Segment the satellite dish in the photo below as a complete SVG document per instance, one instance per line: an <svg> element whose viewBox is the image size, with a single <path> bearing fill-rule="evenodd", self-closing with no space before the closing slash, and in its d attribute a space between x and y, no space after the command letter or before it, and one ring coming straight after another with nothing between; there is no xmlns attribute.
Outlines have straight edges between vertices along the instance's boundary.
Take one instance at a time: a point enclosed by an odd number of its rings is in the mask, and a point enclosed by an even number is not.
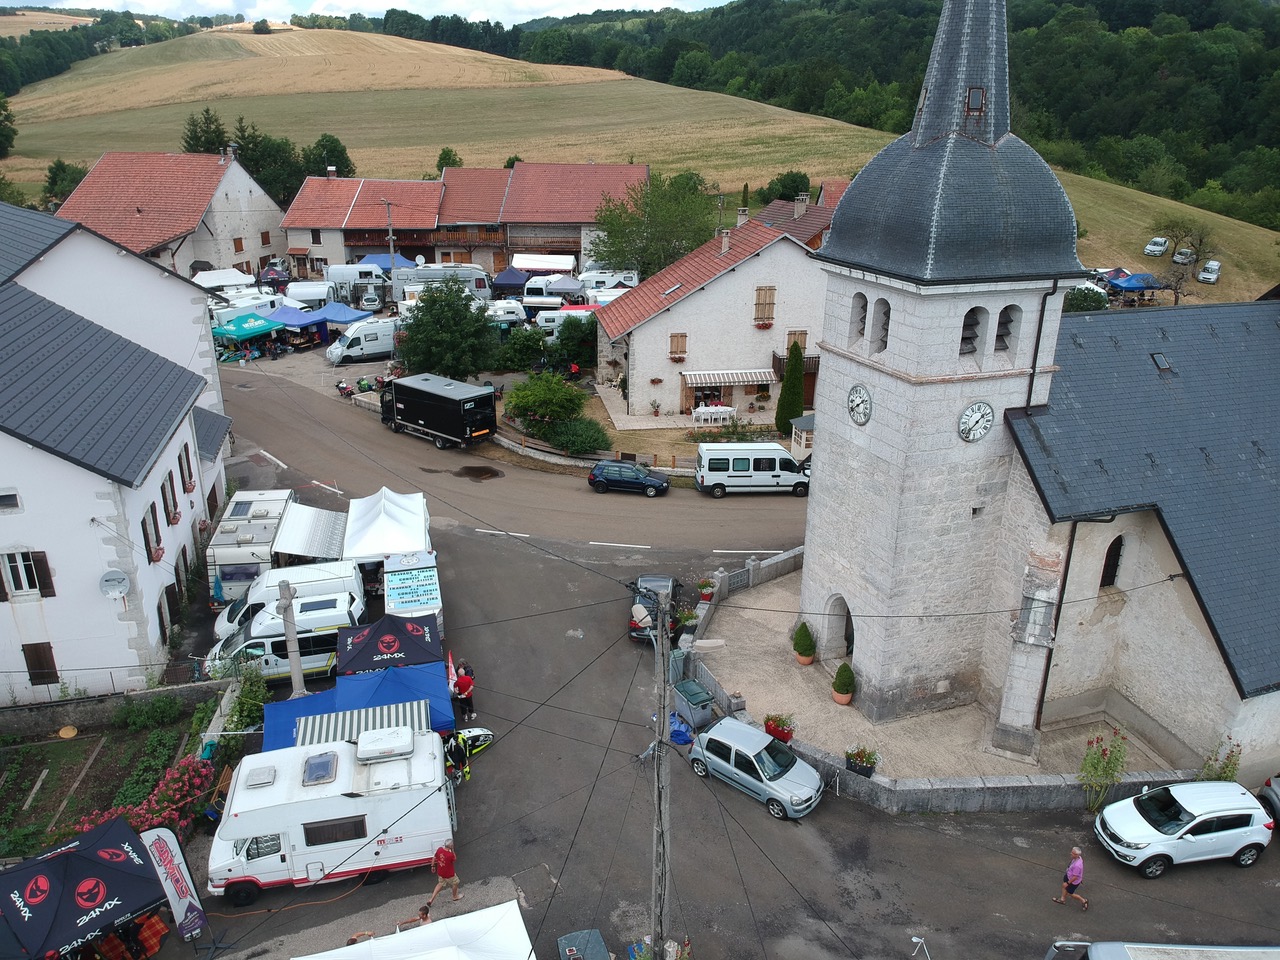
<svg viewBox="0 0 1280 960"><path fill-rule="evenodd" d="M415 257L415 261L416 265L420 267L425 265L426 261L425 256L420 254Z"/></svg>
<svg viewBox="0 0 1280 960"><path fill-rule="evenodd" d="M111 599L123 599L130 589L130 581L127 573L114 569L110 569L101 576L99 583L99 588L104 597Z"/></svg>

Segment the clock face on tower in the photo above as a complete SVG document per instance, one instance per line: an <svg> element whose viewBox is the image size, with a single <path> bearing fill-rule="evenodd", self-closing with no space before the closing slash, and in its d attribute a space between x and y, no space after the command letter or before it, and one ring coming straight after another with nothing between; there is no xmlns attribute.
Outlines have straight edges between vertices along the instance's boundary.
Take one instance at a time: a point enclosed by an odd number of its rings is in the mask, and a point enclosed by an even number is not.
<svg viewBox="0 0 1280 960"><path fill-rule="evenodd" d="M994 410L990 404L979 400L966 408L959 418L958 431L961 438L967 442L975 442L983 438L990 430L994 424Z"/></svg>
<svg viewBox="0 0 1280 960"><path fill-rule="evenodd" d="M869 422L872 414L872 401L870 393L867 387L861 384L856 384L850 390L848 396L848 410L850 418L855 424L862 426Z"/></svg>

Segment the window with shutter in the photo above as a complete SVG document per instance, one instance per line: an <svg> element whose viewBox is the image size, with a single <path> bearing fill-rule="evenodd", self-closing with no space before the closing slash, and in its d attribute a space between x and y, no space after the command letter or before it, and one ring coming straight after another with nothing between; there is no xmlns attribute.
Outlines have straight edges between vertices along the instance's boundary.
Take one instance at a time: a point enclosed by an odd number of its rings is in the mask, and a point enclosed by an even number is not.
<svg viewBox="0 0 1280 960"><path fill-rule="evenodd" d="M3 576L0 576L0 600L21 597L54 597L55 593L51 571L45 553L40 551L3 553Z"/></svg>
<svg viewBox="0 0 1280 960"><path fill-rule="evenodd" d="M771 322L775 319L776 286L758 286L755 291L755 308L754 323Z"/></svg>
<svg viewBox="0 0 1280 960"><path fill-rule="evenodd" d="M29 682L32 686L56 684L60 681L52 649L52 644L48 642L23 644L22 649L28 673Z"/></svg>
<svg viewBox="0 0 1280 960"><path fill-rule="evenodd" d="M786 340L787 350L789 351L792 343L798 343L803 351L807 348L807 331L802 330L787 331Z"/></svg>
<svg viewBox="0 0 1280 960"><path fill-rule="evenodd" d="M674 333L669 335L669 352L673 355L684 355L687 351L687 334L683 333Z"/></svg>
<svg viewBox="0 0 1280 960"><path fill-rule="evenodd" d="M233 247L235 253L244 253L244 240L240 237L233 238Z"/></svg>

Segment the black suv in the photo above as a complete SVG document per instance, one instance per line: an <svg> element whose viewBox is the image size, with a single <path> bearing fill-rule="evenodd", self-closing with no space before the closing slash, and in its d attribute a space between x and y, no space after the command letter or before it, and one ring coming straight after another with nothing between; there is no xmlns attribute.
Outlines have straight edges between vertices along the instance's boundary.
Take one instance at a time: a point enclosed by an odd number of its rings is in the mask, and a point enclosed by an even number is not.
<svg viewBox="0 0 1280 960"><path fill-rule="evenodd" d="M661 493L666 493L670 486L669 479L665 474L651 470L641 464L624 461L599 461L588 476L588 484L598 493L602 494L614 490L642 492L648 497L654 497Z"/></svg>

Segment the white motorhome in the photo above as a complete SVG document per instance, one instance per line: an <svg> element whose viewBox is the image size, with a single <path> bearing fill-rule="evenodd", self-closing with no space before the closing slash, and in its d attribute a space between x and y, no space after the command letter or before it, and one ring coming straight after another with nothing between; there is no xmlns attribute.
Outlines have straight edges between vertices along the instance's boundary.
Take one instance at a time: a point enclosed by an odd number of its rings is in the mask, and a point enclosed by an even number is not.
<svg viewBox="0 0 1280 960"><path fill-rule="evenodd" d="M335 287L332 283L325 281L295 281L288 284L285 290L286 297L305 304L312 309L319 309L329 302L338 299Z"/></svg>
<svg viewBox="0 0 1280 960"><path fill-rule="evenodd" d="M259 613L279 602L279 583L286 580L299 598L319 595L347 593L363 595L363 583L358 566L352 561L336 561L273 569L262 574L252 581L244 594L227 605L219 614L214 625L214 633L217 641L224 641L239 632Z"/></svg>
<svg viewBox="0 0 1280 960"><path fill-rule="evenodd" d="M230 602L243 595L254 579L271 568L271 547L282 516L294 499L292 490L237 491L229 501L206 549L206 564L211 603L216 608Z"/></svg>
<svg viewBox="0 0 1280 960"><path fill-rule="evenodd" d="M211 308L213 326L222 326L239 317L255 314L265 317L273 311L286 304L286 297L280 294L264 294L257 291L244 294L228 294L229 303L224 306L216 306Z"/></svg>
<svg viewBox="0 0 1280 960"><path fill-rule="evenodd" d="M476 264L462 263L425 263L412 267L393 268L391 277L392 298L396 300L413 299L404 295L405 286L413 284L441 284L449 278L455 278L461 281L466 292L479 300L489 300L492 295L490 275Z"/></svg>
<svg viewBox="0 0 1280 960"><path fill-rule="evenodd" d="M360 320L350 324L339 338L328 346L325 357L335 365L357 360L370 360L390 357L394 351L394 336L399 327L399 318L386 317Z"/></svg>
<svg viewBox="0 0 1280 960"><path fill-rule="evenodd" d="M588 291L615 288L621 286L632 288L639 284L638 272L632 271L618 271L596 270L582 273L578 279Z"/></svg>
<svg viewBox="0 0 1280 960"><path fill-rule="evenodd" d="M217 679L247 668L255 669L269 682L289 680L290 671L284 621L274 603L257 613L240 632L214 645L204 661L203 671L206 676ZM362 591L294 598L294 618L303 675L328 675L335 670L339 628L359 625L365 619L366 609Z"/></svg>
<svg viewBox="0 0 1280 960"><path fill-rule="evenodd" d="M436 733L415 734L408 726L362 732L355 744L347 741L293 747L246 756L236 768L209 855L207 891L241 907L253 903L263 889L331 882L376 871L408 869L430 863L436 849L452 838L457 822L452 783L446 778L442 741Z"/></svg>
<svg viewBox="0 0 1280 960"><path fill-rule="evenodd" d="M588 291L587 296L588 304L594 306L602 306L611 302L629 291L630 288L624 287L618 287L616 288L608 288Z"/></svg>
<svg viewBox="0 0 1280 960"><path fill-rule="evenodd" d="M808 462L798 463L781 444L760 442L699 443L694 479L695 488L718 499L730 492L789 492L798 497L806 496L809 488L810 474Z"/></svg>
<svg viewBox="0 0 1280 960"><path fill-rule="evenodd" d="M382 285L390 281L378 266L367 264L336 264L327 266L325 272L325 279L333 284L339 297L349 302L356 299L366 291L381 292Z"/></svg>

